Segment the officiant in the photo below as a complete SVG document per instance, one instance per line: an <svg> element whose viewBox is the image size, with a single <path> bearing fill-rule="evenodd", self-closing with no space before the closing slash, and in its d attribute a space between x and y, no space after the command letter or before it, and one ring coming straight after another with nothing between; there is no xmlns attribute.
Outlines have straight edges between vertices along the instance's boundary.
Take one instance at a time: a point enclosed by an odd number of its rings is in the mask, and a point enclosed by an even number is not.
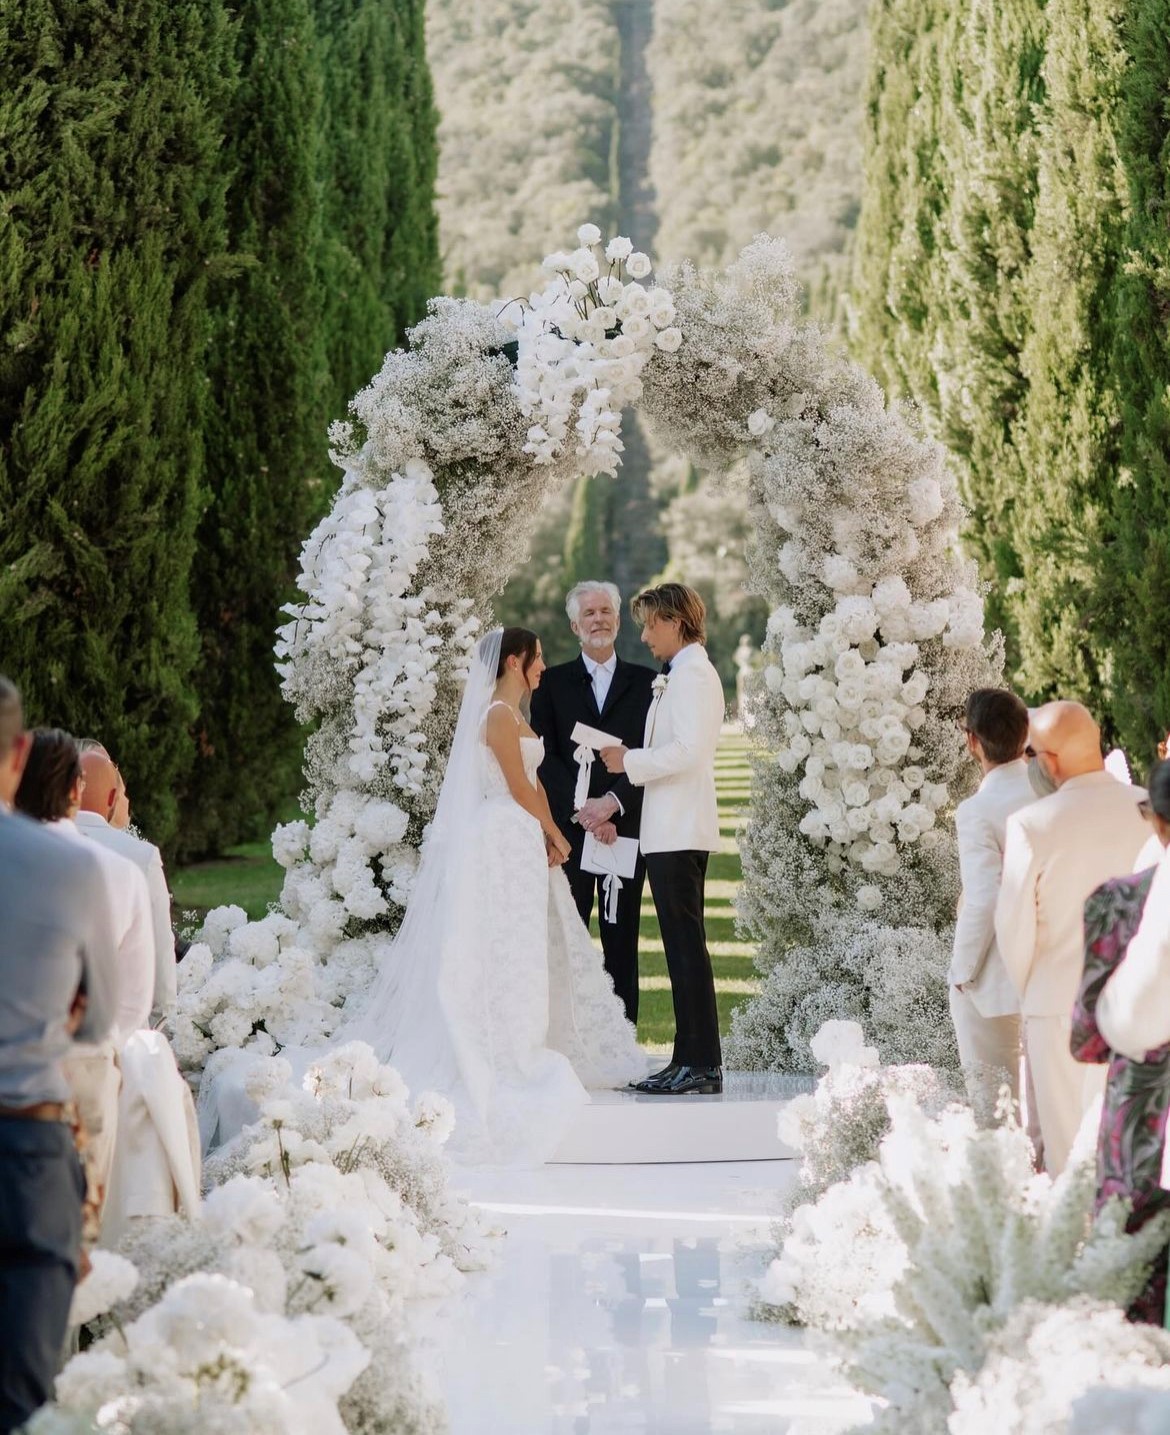
<svg viewBox="0 0 1170 1435"><path fill-rule="evenodd" d="M616 837L638 839L642 794L622 773L611 777L594 751L573 740L573 729L579 724L598 729L629 747L641 747L656 674L652 668L622 660L614 650L620 621L620 592L613 583L590 580L576 584L566 596L566 612L582 652L573 661L547 668L532 698L531 726L545 742L545 756L539 772L555 819L570 842L573 850L564 868L583 922L589 922L596 898L605 964L630 1021L636 1024L638 1009L638 936L645 867L639 852L631 876L613 876L587 870L582 864L586 832L580 818L588 822L599 842L610 845Z"/></svg>

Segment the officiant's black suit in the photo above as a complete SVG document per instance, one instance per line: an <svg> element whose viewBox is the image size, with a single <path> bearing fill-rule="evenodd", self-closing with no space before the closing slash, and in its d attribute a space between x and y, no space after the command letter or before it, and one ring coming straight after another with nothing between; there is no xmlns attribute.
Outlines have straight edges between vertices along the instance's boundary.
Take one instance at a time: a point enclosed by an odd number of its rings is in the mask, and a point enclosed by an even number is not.
<svg viewBox="0 0 1170 1435"><path fill-rule="evenodd" d="M592 679L580 655L574 661L546 668L531 701L531 726L545 741L545 757L538 773L548 795L553 816L573 848L565 869L582 920L588 923L603 877L580 870L584 830L572 820L578 769L571 733L578 721L603 730L618 738L626 747L642 747L656 670L618 658L603 708L598 711ZM645 872L644 859L639 852L634 879L624 879L619 897L616 923L599 922L605 963L630 1020L636 1023L638 1007L638 933ZM594 759L588 795L596 798L612 791L625 809L613 819L620 836L638 838L643 791L631 784L624 774L609 775L600 759Z"/></svg>

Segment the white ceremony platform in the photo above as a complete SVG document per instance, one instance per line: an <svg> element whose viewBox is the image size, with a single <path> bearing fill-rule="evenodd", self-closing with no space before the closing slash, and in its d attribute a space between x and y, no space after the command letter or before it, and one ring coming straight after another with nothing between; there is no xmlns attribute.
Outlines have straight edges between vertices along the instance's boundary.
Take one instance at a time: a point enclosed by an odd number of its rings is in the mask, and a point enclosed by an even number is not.
<svg viewBox="0 0 1170 1435"><path fill-rule="evenodd" d="M627 1092L596 1092L553 1159L556 1164L620 1164L738 1162L784 1159L794 1154L778 1140L777 1118L786 1101L796 1093L812 1090L813 1078L769 1073L728 1072L722 1095L663 1097Z"/></svg>

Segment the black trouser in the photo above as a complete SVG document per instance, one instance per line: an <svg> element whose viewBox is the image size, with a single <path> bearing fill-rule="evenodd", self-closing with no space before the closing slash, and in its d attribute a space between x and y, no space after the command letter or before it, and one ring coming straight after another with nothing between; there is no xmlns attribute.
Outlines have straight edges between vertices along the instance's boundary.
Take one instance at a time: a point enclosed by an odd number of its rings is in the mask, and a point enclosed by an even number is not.
<svg viewBox="0 0 1170 1435"><path fill-rule="evenodd" d="M0 1120L0 1433L18 1430L40 1406L48 1402L62 1355L80 1251L84 1178L70 1128L63 1123L6 1118Z"/></svg>
<svg viewBox="0 0 1170 1435"><path fill-rule="evenodd" d="M676 1030L673 1060L682 1065L710 1067L722 1065L718 1018L712 969L706 941L704 918L704 886L709 853L690 850L646 854L645 863L660 926L672 991Z"/></svg>
<svg viewBox="0 0 1170 1435"><path fill-rule="evenodd" d="M574 845L573 854L565 866L573 897L583 922L588 926L596 896L602 915L599 925L605 965L631 1024L637 1024L639 994L638 975L638 946L641 902L646 872L644 860L640 853L633 878L623 879L617 907L617 921L612 924L604 920L605 897L601 887L605 877L582 871L580 866L581 846Z"/></svg>

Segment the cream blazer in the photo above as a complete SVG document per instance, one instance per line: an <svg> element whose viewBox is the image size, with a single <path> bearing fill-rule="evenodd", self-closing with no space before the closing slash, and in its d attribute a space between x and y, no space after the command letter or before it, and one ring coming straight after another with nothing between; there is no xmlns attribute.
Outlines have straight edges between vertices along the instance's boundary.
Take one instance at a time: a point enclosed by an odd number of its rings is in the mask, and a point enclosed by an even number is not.
<svg viewBox="0 0 1170 1435"><path fill-rule="evenodd" d="M1145 789L1120 782L1103 770L1068 779L1057 792L1022 809L1008 820L1002 884L995 917L997 943L1007 971L1020 995L1023 1016L1070 1016L1083 971L1083 906L1089 895L1103 882L1129 873L1150 832L1137 807Z"/></svg>
<svg viewBox="0 0 1170 1435"><path fill-rule="evenodd" d="M632 785L645 788L639 838L643 853L674 851L718 851L720 843L714 773L714 759L725 711L722 684L702 645L692 644L682 648L672 661L665 687L654 696L646 718L644 746L626 753L625 770Z"/></svg>
<svg viewBox="0 0 1170 1435"><path fill-rule="evenodd" d="M146 880L154 945L155 972L153 1010L160 1013L171 1011L175 1005L177 982L174 936L171 925L171 902L160 851L155 845L125 830L112 827L98 814L80 810L75 820L80 831L97 844L131 860L139 867Z"/></svg>
<svg viewBox="0 0 1170 1435"><path fill-rule="evenodd" d="M990 1018L1018 1013L1019 997L1005 969L995 937L995 912L1002 879L1007 822L1013 814L1037 800L1028 778L1026 763L1021 759L994 768L985 774L978 790L955 809L962 891L949 978L953 985L962 985L979 1015Z"/></svg>

